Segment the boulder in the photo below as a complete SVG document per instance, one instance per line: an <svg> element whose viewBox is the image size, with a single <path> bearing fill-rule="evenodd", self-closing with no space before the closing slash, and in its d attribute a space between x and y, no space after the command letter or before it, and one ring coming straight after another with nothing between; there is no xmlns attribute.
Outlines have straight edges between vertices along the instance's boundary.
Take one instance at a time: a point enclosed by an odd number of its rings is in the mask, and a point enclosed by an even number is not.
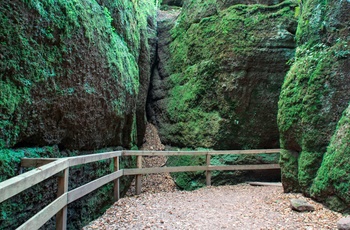
<svg viewBox="0 0 350 230"><path fill-rule="evenodd" d="M57 158L119 150L142 143L146 120L145 107L150 77L151 61L154 57L156 36L155 23L156 9L154 1L143 0L137 1L105 0L97 1L85 1L79 0L71 1L59 0L55 1L37 0L32 1L2 0L0 4L0 182L18 174L20 166L20 159L24 157L46 157ZM0 204L0 229L15 229L53 200L57 191L57 178L53 177L25 191L26 195L20 194ZM68 211L68 229L79 229L102 213L113 201L112 186L107 185L71 204ZM74 188L98 178L111 172L111 160L70 168L70 189ZM127 190L133 178L122 178L121 183L123 193ZM122 158L120 163L126 167L132 165L131 158ZM45 224L42 229L54 229L54 218Z"/></svg>
<svg viewBox="0 0 350 230"><path fill-rule="evenodd" d="M298 199L291 199L290 202L292 210L298 211L299 212L314 211L315 209L316 208L312 205L308 203L304 200Z"/></svg>
<svg viewBox="0 0 350 230"><path fill-rule="evenodd" d="M344 182L349 172L349 152L347 148L349 142L348 131L347 107L350 101L350 73L349 69L350 63L349 35L350 19L350 2L333 0L325 2L321 0L314 1L303 1L302 9L295 13L300 13L296 39L298 47L293 63L285 78L278 104L278 123L280 134L280 142L282 150L280 163L282 172L282 181L285 192L301 192L323 202L334 210L341 211L349 210L350 199L348 194L349 188L348 184Z"/></svg>
<svg viewBox="0 0 350 230"><path fill-rule="evenodd" d="M337 226L338 230L350 230L350 217L343 217L345 218L341 218L337 223Z"/></svg>
<svg viewBox="0 0 350 230"><path fill-rule="evenodd" d="M58 145L60 149L80 149L89 150L112 146L130 147L134 144L142 142L145 124L145 115L144 111L150 74L150 56L151 50L148 38L155 36L155 6L146 1L141 1L135 5L130 1L102 1L101 5L95 1L91 4L84 1L76 1L74 7L64 1L52 3L45 1L12 1L6 0L0 2L0 39L2 43L0 50L0 102L0 149L16 147ZM140 127L138 137L136 126ZM136 110L138 115L136 120Z"/></svg>

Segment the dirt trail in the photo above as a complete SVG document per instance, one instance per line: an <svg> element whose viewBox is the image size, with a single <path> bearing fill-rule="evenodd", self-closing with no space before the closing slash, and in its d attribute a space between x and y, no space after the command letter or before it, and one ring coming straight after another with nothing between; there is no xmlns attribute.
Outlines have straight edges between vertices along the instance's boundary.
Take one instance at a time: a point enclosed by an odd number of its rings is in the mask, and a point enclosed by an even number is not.
<svg viewBox="0 0 350 230"><path fill-rule="evenodd" d="M172 192L176 190L176 186L174 182L169 173L163 173L161 174L154 174L144 175L142 178L142 193L147 192L151 193L158 192ZM153 124L148 123L146 128L145 141L140 150L164 150L164 146L161 142L158 133L157 129ZM142 166L143 168L150 167L160 167L166 165L166 157L162 156L150 156L148 157L143 157ZM126 196L131 196L135 194L135 182L134 180Z"/></svg>
<svg viewBox="0 0 350 230"><path fill-rule="evenodd" d="M104 215L83 228L84 230L103 229L109 230L120 229L133 229L137 230L150 229L199 229L203 230L224 229L244 230L267 229L284 229L289 230L303 229L307 230L336 229L336 223L342 216L341 214L331 211L301 194L284 194L281 186L252 186L245 184L231 186L209 187L190 192L176 190L176 186L169 174L153 174L142 177L142 194L134 197L134 185L132 185L126 197L121 199L108 209ZM153 125L148 124L144 144L141 150L163 150L164 148L160 141L157 130ZM300 213L291 210L289 201L293 198L305 199L316 207L316 211L307 213ZM143 158L143 167L163 166L166 161L165 157L156 157Z"/></svg>
<svg viewBox="0 0 350 230"><path fill-rule="evenodd" d="M265 186L252 186L245 184L231 186L209 187L190 192L178 191L172 192L150 193L144 193L139 196L129 197L124 198L115 203L103 216L86 226L83 230L102 229L133 229L137 230L146 229L197 229L204 230L224 229L241 230L269 229L308 230L336 229L336 223L343 215L329 210L317 203L299 194L284 194L281 187ZM291 210L289 201L293 198L305 199L316 207L316 212L301 213Z"/></svg>

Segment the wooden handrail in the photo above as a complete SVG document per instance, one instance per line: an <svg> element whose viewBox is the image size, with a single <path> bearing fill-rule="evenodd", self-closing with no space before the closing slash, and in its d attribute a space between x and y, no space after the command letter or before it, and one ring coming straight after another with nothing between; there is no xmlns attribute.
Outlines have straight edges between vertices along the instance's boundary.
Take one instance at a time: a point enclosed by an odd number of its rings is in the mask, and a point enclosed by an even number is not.
<svg viewBox="0 0 350 230"><path fill-rule="evenodd" d="M108 152L104 153L94 154L79 156L70 157L66 158L69 160L69 165L70 167L74 166L79 165L90 163L102 160L110 159L115 157L119 157L122 155L122 151L114 151L112 152Z"/></svg>
<svg viewBox="0 0 350 230"><path fill-rule="evenodd" d="M86 195L100 187L110 182L123 176L123 170L118 170L120 171L114 172L112 173L97 179L79 187L73 190L68 192L68 204Z"/></svg>
<svg viewBox="0 0 350 230"><path fill-rule="evenodd" d="M69 163L67 159L63 158L32 170L0 183L0 203L9 198L33 186L63 170L67 168Z"/></svg>
<svg viewBox="0 0 350 230"><path fill-rule="evenodd" d="M60 172L64 172L62 177L59 179L58 192L58 198L52 202L22 225L17 229L38 229L44 224L53 216L57 214L56 221L56 229L66 229L67 213L67 205L108 183L114 181L114 194L115 200L119 200L119 178L125 175L136 175L136 194L141 193L141 175L153 173L186 172L193 171L206 171L206 182L208 186L211 184L211 171L220 170L218 171L229 170L255 170L278 169L280 168L278 164L244 165L210 165L210 159L211 155L228 154L260 154L279 153L281 149L261 149L259 150L236 150L214 151L117 151L56 159L54 158L24 158L21 162L21 167L37 167L37 168L25 173L0 183L0 203L25 190ZM97 179L68 192L68 173L69 167L90 163L108 159L114 159L114 172ZM142 168L142 156L173 156L187 155L206 155L206 165L202 166L157 167L151 168ZM119 156L137 156L137 168L129 169L119 169Z"/></svg>
<svg viewBox="0 0 350 230"><path fill-rule="evenodd" d="M38 229L48 221L48 220L62 209L67 206L67 193L65 193L52 202L38 213L31 218L23 224L18 228L16 228L22 230L34 229Z"/></svg>
<svg viewBox="0 0 350 230"><path fill-rule="evenodd" d="M36 167L36 168L52 162L57 160L60 158L22 158L21 161L21 167L27 168L30 167Z"/></svg>

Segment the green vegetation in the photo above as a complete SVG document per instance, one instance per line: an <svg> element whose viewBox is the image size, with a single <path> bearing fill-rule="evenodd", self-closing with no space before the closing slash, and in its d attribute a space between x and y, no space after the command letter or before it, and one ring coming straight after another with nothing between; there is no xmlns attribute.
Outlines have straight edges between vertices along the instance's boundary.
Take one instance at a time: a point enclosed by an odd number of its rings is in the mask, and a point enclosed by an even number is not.
<svg viewBox="0 0 350 230"><path fill-rule="evenodd" d="M264 181L271 180L279 181L280 177L279 173L275 173L275 176L271 176L271 173L268 177L264 174L260 175L253 172L245 171L212 171L212 185L216 186L221 185L232 185L248 181L259 180L263 179ZM278 162L279 154L261 154L255 155L239 154L237 155L212 155L210 163L212 165L232 165L255 164L272 164ZM176 184L180 189L187 190L194 190L205 186L206 182L205 171L198 171L196 172L170 173L174 179ZM167 161L167 166L201 166L206 165L206 156L188 156L170 156ZM210 149L197 148L196 151L209 151ZM182 149L182 151L189 151L192 149Z"/></svg>
<svg viewBox="0 0 350 230"><path fill-rule="evenodd" d="M339 122L336 130L331 140L321 166L318 171L311 189L311 196L317 199L322 200L330 207L335 210L349 213L350 211L348 204L350 204L349 190L350 188L349 182L350 178L350 163L349 159L350 151L350 105L344 112Z"/></svg>
<svg viewBox="0 0 350 230"><path fill-rule="evenodd" d="M75 97L80 95L80 84L74 84L77 80L77 75L81 77L85 92L96 96L102 94L117 115L121 116L129 109L126 105L129 97L137 97L139 86L139 70L138 61L141 43L148 45L148 41L141 41L141 34L147 34L147 19L155 16L155 5L145 1L122 1L116 0L104 1L104 6L95 1L64 0L54 1L28 0L14 4L9 1L5 1L0 4L0 38L1 42L0 71L0 105L1 109L0 116L0 148L6 148L11 147L21 140L24 132L31 133L26 129L32 115L26 110L33 104L37 103L33 94L37 94L38 88L42 87L40 92L43 96L58 97L70 96ZM107 71L111 87L105 84L99 85L89 79L90 70L95 64L98 72ZM118 95L112 91L119 87ZM104 87L103 92L96 88ZM85 62L92 66L84 66ZM95 60L90 63L90 58Z"/></svg>
<svg viewBox="0 0 350 230"><path fill-rule="evenodd" d="M7 229L17 227L46 206L56 198L57 181L57 177L52 177L13 197L0 204L0 229ZM102 215L107 208L113 203L113 186L111 183L102 187L82 198L76 201L69 206L68 219L69 217L69 229L79 229L84 226L92 220ZM85 154L89 154L92 152L66 151L61 153L56 145L52 147L34 148L8 149L4 149L0 150L0 182L10 178L19 174L20 168L20 161L22 157L35 158L41 157L48 158L60 158L68 156L73 156ZM101 177L113 171L113 162L109 160L102 161L76 166L70 168L69 183L69 191L91 181ZM136 167L136 160L129 157L123 157L120 161L120 167L125 168ZM131 183L132 178L123 177L121 181L121 188L122 194L124 196ZM54 221L49 221L44 228L52 228ZM113 149L102 149L92 153L98 153L110 151Z"/></svg>
<svg viewBox="0 0 350 230"><path fill-rule="evenodd" d="M286 150L282 149L281 153L280 154L280 162L279 162L281 169L281 177L282 181L288 181L288 183L283 183L283 187L285 192L300 192L298 184L298 157L296 153L292 153Z"/></svg>
<svg viewBox="0 0 350 230"><path fill-rule="evenodd" d="M295 20L293 15L295 4L289 1L274 6L256 5L234 5L226 9L219 10L216 1L191 1L183 10L171 31L174 40L170 45L170 61L166 67L170 75L166 83L170 90L165 104L168 123L160 126L160 134L164 142L177 146L227 148L256 148L268 145L263 139L267 130L276 129L269 133L273 138L278 139L277 128L274 122L275 116L266 112L277 111L276 104L270 101L277 101L284 70L286 71L285 60L276 60L276 56L270 57L276 62L282 62L279 73L271 73L267 76L254 73L254 68L249 61L254 58L258 63L260 59L268 59L261 50L271 45L267 40L276 34L270 28L287 27ZM248 102L261 98L262 94L271 99L260 107L249 107ZM280 58L292 57L294 52L292 48ZM256 129L255 135L244 131ZM252 85L247 93L245 84ZM266 82L270 82L268 87L263 86ZM267 107L262 111L262 107Z"/></svg>
<svg viewBox="0 0 350 230"><path fill-rule="evenodd" d="M146 50L144 56L149 55L148 39L155 32L149 30L149 24L154 23L156 12L155 1L141 0L122 1L118 0L92 1L70 0L26 0L14 1L6 0L0 2L0 182L19 174L20 166L20 159L24 157L59 157L72 156L89 153L105 146L121 145L130 146L136 142L135 102L139 95L141 73L139 63L142 47ZM54 199L56 195L57 178L53 177L0 204L0 229L11 229L18 226ZM106 185L69 206L69 229L78 229L103 213L112 201L112 185ZM112 166L111 161L103 161L83 166L72 167L70 171L70 189L86 183L110 172ZM21 146L41 146L61 144L66 138L76 142L76 147L59 151L57 145L50 147L17 148ZM79 145L90 132L97 139L112 139L106 144ZM110 126L114 133L104 130L103 135L95 132L96 128ZM121 160L122 167L129 167L133 164L129 157ZM120 183L125 193L131 181L129 177ZM83 130L80 134L72 135L66 134L71 130ZM51 219L43 228L51 229L54 223ZM80 146L84 146L89 152L81 152ZM84 115L92 113L96 115L88 117ZM88 103L94 104L89 108ZM68 148L63 145L59 147Z"/></svg>
<svg viewBox="0 0 350 230"><path fill-rule="evenodd" d="M311 0L304 2L299 21L297 32L297 37L298 46L295 57L283 84L279 102L278 122L281 147L285 149L281 155L282 179L285 191L301 191L307 195L324 202L332 209L344 212L349 212L349 196L344 191L349 189L345 182L345 175L348 170L345 162L348 162L347 152L345 147L348 140L348 130L346 125L348 112L343 112L347 107L350 100L348 93L349 87L347 67L349 63L349 34L344 32L350 23L348 13L349 3L336 1Z"/></svg>

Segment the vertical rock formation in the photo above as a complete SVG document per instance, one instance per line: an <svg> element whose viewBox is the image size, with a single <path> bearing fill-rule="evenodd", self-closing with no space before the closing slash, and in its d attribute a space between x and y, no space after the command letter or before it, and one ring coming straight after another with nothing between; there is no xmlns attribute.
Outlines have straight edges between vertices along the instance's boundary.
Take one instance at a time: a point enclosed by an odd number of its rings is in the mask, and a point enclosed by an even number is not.
<svg viewBox="0 0 350 230"><path fill-rule="evenodd" d="M277 147L279 138L276 118L278 98L285 74L288 70L287 61L293 57L295 48L294 35L296 28L295 10L296 4L290 1L248 1L247 5L245 1L197 1L184 1L181 14L173 19L166 17L161 18L158 29L159 38L158 49L159 61L152 80L148 111L150 120L158 126L162 143L175 146L198 147L206 147L220 149L267 148Z"/></svg>
<svg viewBox="0 0 350 230"><path fill-rule="evenodd" d="M37 0L28 2L18 1L2 1L0 6L1 10L1 47L0 66L1 82L0 89L1 95L0 148L10 148L14 146L33 146L58 145L64 149L96 149L108 146L121 146L128 147L137 142L135 111L144 111L150 74L150 49L148 38L154 36L155 24L154 20L155 6L142 0L138 3L114 1L84 2L59 1L52 3ZM141 117L137 119L140 132L139 138L143 135L145 124L144 113L138 113Z"/></svg>
<svg viewBox="0 0 350 230"><path fill-rule="evenodd" d="M146 123L145 107L150 76L150 63L155 51L156 21L156 10L155 1L144 0L132 1L108 0L86 1L59 0L55 1L37 0L26 1L18 0L2 0L0 4L0 182L17 174L21 157L61 157L100 152L104 150L116 150L118 145L125 148L142 143ZM12 229L21 224L53 199L56 193L56 178L54 177L19 195L0 204L0 229ZM68 214L70 229L78 229L104 210L113 201L111 185L107 185L71 205ZM110 172L110 160L81 167L73 167L70 171L70 189L95 179ZM124 157L122 164L129 166L132 162ZM53 229L51 220L44 228ZM128 186L129 178L121 184Z"/></svg>
<svg viewBox="0 0 350 230"><path fill-rule="evenodd" d="M326 200L326 203L341 210L349 207L349 194L344 194L344 189L349 189L348 185L344 185L344 178L338 176L350 171L344 162L349 162L349 157L344 148L349 142L347 121L348 112L342 113L348 106L350 99L349 91L350 87L349 61L350 51L349 47L350 1L333 1L309 0L302 1L297 34L297 40L298 46L294 62L285 79L279 101L278 123L281 137L281 146L284 150L281 156L282 178L285 191L301 191L305 194L321 200ZM332 163L334 168L330 168Z"/></svg>

